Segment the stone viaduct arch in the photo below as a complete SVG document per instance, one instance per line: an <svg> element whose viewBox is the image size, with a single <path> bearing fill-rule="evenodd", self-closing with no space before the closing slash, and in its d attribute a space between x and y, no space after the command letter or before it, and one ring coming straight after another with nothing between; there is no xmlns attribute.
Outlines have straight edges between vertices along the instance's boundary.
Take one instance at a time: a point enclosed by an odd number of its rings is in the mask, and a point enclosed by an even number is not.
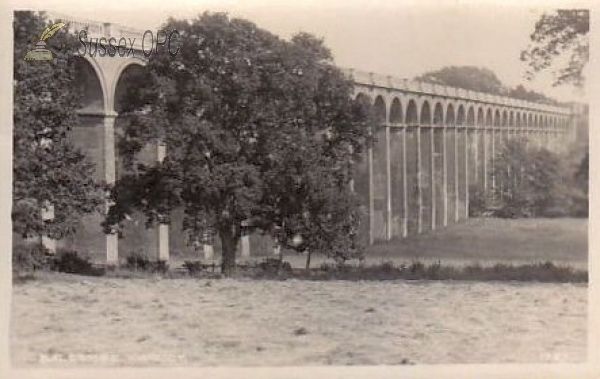
<svg viewBox="0 0 600 379"><path fill-rule="evenodd" d="M385 142L378 141L374 149L383 148L390 149L386 153L368 151L365 178L386 176L386 183L377 183L368 191L369 239L371 243L446 226L450 222L456 222L469 216L469 190L478 188L488 191L498 185L491 171L495 154L509 138L521 138L537 146L559 152L566 144L558 142L572 135L569 129L574 116L570 108L557 107L444 86L422 83L353 70L346 70L355 82L355 96L367 99L378 109L379 119L385 121L385 132L380 132ZM388 209L381 209L380 204L386 204ZM377 155L388 159L376 159Z"/></svg>
<svg viewBox="0 0 600 379"><path fill-rule="evenodd" d="M508 138L520 138L555 151L565 147L564 138L572 136L573 113L570 108L555 107L461 89L401 79L353 70L344 71L355 83L355 98L373 105L379 125L375 144L366 153L366 158L357 163L354 188L362 200L366 220L364 232L370 243L441 228L469 217L469 191L477 189L488 191L498 185L490 172L495 153ZM84 90L84 106L80 111L82 122L73 132L73 141L85 151L96 165L98 178L112 184L118 178L119 160L115 147L121 95L127 86L127 74L146 64L141 57L141 32L116 25L77 20L64 16L50 16L55 20L62 20L75 30L88 29L88 37L136 37L138 57L81 57L77 72ZM176 244L184 238L180 229L163 225L149 231L132 224L131 241L119 240L116 234L103 235L99 227L100 215L82 220L80 231L69 243L73 245L85 244L106 255L108 263L116 263L120 253L141 245L160 259L168 259L170 250L181 247ZM166 153L166 145L148 147L145 160L162 160ZM249 241L242 238L242 256L249 254Z"/></svg>

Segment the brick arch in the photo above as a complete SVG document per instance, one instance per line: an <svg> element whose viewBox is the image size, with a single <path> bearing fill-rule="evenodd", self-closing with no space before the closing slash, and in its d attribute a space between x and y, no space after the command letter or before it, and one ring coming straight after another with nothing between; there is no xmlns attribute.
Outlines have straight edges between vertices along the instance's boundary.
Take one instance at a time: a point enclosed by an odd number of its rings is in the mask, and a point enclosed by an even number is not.
<svg viewBox="0 0 600 379"><path fill-rule="evenodd" d="M150 74L146 71L144 71L142 65L132 64L124 65L113 90L112 97L112 110L118 113L123 112L123 98L129 94L130 95L139 91L139 87L138 82L143 81L150 80Z"/></svg>
<svg viewBox="0 0 600 379"><path fill-rule="evenodd" d="M444 115L443 106L441 102L437 102L434 109L433 121L434 125L444 125L445 119L444 120Z"/></svg>
<svg viewBox="0 0 600 379"><path fill-rule="evenodd" d="M413 99L410 99L407 103L407 107L405 121L406 124L415 125L419 123L419 111L417 106L417 102Z"/></svg>
<svg viewBox="0 0 600 379"><path fill-rule="evenodd" d="M82 111L92 113L100 113L105 114L110 110L108 90L106 83L106 79L101 68L95 60L91 57L86 56L84 57L75 57L75 83L82 91L81 104L82 102Z"/></svg>
<svg viewBox="0 0 600 379"><path fill-rule="evenodd" d="M474 126L475 124L476 119L475 118L475 111L473 106L471 105L472 106L468 106L468 108L466 116L466 125L470 126Z"/></svg>
<svg viewBox="0 0 600 379"><path fill-rule="evenodd" d="M374 103L373 104L373 108L374 112L377 122L383 124L387 123L387 112L386 105L385 101L381 95L378 95L375 99Z"/></svg>
<svg viewBox="0 0 600 379"><path fill-rule="evenodd" d="M485 120L485 125L488 126L492 126L493 124L493 114L491 106L486 109Z"/></svg>
<svg viewBox="0 0 600 379"><path fill-rule="evenodd" d="M483 126L485 123L485 117L483 107L478 107L477 110L477 117L476 122L478 126Z"/></svg>
<svg viewBox="0 0 600 379"><path fill-rule="evenodd" d="M456 117L455 113L454 106L452 103L448 103L448 104L446 108L445 122L447 126L453 126L455 125Z"/></svg>
<svg viewBox="0 0 600 379"><path fill-rule="evenodd" d="M456 124L457 126L461 126L465 125L466 119L465 105L461 104L458 107L456 120Z"/></svg>
<svg viewBox="0 0 600 379"><path fill-rule="evenodd" d="M431 109L429 101L425 100L421 106L421 111L419 119L419 123L422 125L427 125L431 124L432 120L432 118Z"/></svg>
<svg viewBox="0 0 600 379"><path fill-rule="evenodd" d="M389 122L392 124L399 124L403 122L403 116L402 103L400 99L398 97L394 97L391 104L390 111Z"/></svg>
<svg viewBox="0 0 600 379"><path fill-rule="evenodd" d="M133 66L142 67L146 65L146 61L140 58L129 58L125 59L115 59L118 63L117 65L106 70L107 74L110 78L107 78L107 92L108 98L107 107L110 111L114 111L117 109L115 107L116 95L119 83L121 80L124 73Z"/></svg>
<svg viewBox="0 0 600 379"><path fill-rule="evenodd" d="M370 96L363 92L358 92L355 97L355 101L360 101L364 102L369 105L371 105L371 101L372 101Z"/></svg>

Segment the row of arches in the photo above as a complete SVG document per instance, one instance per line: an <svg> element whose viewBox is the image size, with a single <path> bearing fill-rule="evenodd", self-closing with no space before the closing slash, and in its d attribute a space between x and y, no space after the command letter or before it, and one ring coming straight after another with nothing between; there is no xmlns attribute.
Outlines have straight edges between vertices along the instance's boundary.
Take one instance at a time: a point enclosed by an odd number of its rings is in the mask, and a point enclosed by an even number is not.
<svg viewBox="0 0 600 379"><path fill-rule="evenodd" d="M397 125L402 124L410 125L483 126L514 127L523 127L536 128L548 130L563 129L567 127L569 119L566 115L517 109L503 106L483 105L462 101L456 102L444 100L426 99L421 100L405 96L402 102L401 97L394 97L388 105L381 94L373 99L362 91L356 95L356 99L372 106L378 121L383 124Z"/></svg>
<svg viewBox="0 0 600 379"><path fill-rule="evenodd" d="M369 235L383 224L391 237L395 226L404 228L404 234L418 230L428 223L435 225L441 219L448 219L450 214L467 215L468 208L469 171L478 172L480 178L486 178L485 168L488 151L493 151L495 139L483 132L474 143L472 133L445 133L432 127L426 132L388 129L386 137L380 139L370 158L364 162L356 184L357 192L363 193L369 208ZM119 153L115 148L119 130L118 115L124 111L132 92L137 89L136 78L143 71L139 61L114 59L101 61L82 59L78 64L78 85L82 85L82 125L74 129L73 138L96 164L98 178L110 183L119 177ZM404 125L485 126L533 127L547 130L567 127L568 118L565 114L545 112L470 101L456 101L426 96L414 96L398 91L394 97L378 94L372 97L360 91L355 97L372 105L380 123L390 125ZM120 251L132 251L142 245L158 257L168 257L169 250L187 251L185 232L174 224L162 234L129 224L125 233L128 237L118 242L115 235L104 235L100 229L82 228L70 243L90 251L105 251L109 262L115 261ZM100 225L101 218L82 222L88 225ZM439 178L444 166L447 172L441 176L450 178L445 182ZM147 155L148 160L156 159L150 150ZM446 208L439 202L445 198ZM394 217L405 220L400 223Z"/></svg>

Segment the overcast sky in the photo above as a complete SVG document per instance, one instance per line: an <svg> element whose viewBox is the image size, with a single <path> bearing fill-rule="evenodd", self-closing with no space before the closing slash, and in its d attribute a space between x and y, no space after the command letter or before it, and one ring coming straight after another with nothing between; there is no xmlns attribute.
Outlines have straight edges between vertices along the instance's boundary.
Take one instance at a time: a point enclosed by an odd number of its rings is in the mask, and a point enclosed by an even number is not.
<svg viewBox="0 0 600 379"><path fill-rule="evenodd" d="M300 0L289 2L262 0L252 2L204 0L175 0L138 4L127 4L123 1L111 0L82 2L73 0L59 1L21 0L13 0L15 8L46 9L97 21L118 23L141 29L156 29L167 17L190 18L204 11L227 11L232 15L250 19L260 26L285 38L299 31L306 31L323 38L332 51L337 65L401 77L411 78L425 72L452 65L471 65L491 68L505 84L512 86L520 84L563 100L584 100L570 87L553 88L551 74L540 75L532 82L526 82L523 78L526 66L519 59L520 51L526 47L536 21L544 11L550 11L556 7L540 1L420 1L393 1L335 0L327 2Z"/></svg>

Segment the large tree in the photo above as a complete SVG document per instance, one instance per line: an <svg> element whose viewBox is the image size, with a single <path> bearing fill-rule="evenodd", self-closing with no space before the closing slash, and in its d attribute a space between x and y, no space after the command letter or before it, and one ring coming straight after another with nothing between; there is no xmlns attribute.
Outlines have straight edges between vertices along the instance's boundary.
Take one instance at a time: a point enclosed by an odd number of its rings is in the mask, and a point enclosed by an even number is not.
<svg viewBox="0 0 600 379"><path fill-rule="evenodd" d="M558 58L562 56L568 59L565 63L561 62L554 69L554 85L570 84L581 88L585 80L583 71L589 59L589 10L581 9L570 9L568 10L557 10L551 13L542 15L535 25L534 30L530 37L531 41L529 46L521 54L521 59L529 64L530 70L527 74L527 78L531 78L537 73L555 66Z"/></svg>
<svg viewBox="0 0 600 379"><path fill-rule="evenodd" d="M23 61L27 52L33 49L41 34L50 24L44 19L44 15L31 12L20 11L14 13L14 77L13 92L14 96L13 119L13 194L12 209L13 231L25 237L47 235L58 239L73 232L80 216L94 211L101 201L103 196L98 183L93 180L93 165L87 161L82 153L71 145L68 138L69 130L77 124L78 93L74 75L73 46L77 46L76 39L63 28L46 41L48 49L54 53L55 59L51 61ZM53 218L41 216L44 211L51 213L53 208Z"/></svg>
<svg viewBox="0 0 600 379"><path fill-rule="evenodd" d="M299 249L306 248L333 253L354 248L352 236L358 219L355 214L356 202L350 188L352 161L358 157L368 139L368 109L352 100L352 84L333 64L331 54L318 39L306 34L299 34L290 41L285 41L245 20L229 18L226 14L205 13L193 20L169 20L162 28L168 30L177 29L181 35L179 53L174 57L167 54L153 54L144 70L150 79L137 98L133 95L120 121L124 136L119 146L129 170L117 183L113 193L114 203L106 224L117 224L134 209L142 210L148 216L148 223L169 222L173 210L180 207L186 211L182 227L197 239L214 230L222 241L222 271L229 275L235 266L236 248L244 224L272 234L283 244ZM165 143L169 149L163 162L155 165L141 165L136 159L137 154L147 143Z"/></svg>

